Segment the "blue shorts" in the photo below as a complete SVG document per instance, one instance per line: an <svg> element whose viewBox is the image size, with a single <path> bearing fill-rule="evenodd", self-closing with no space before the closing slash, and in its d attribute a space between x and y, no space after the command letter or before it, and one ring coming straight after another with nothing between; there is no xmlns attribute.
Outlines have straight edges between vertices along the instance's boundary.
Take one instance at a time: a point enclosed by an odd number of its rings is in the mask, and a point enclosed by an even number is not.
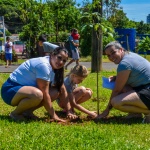
<svg viewBox="0 0 150 150"><path fill-rule="evenodd" d="M5 56L6 60L12 60L12 53L5 53Z"/></svg>
<svg viewBox="0 0 150 150"><path fill-rule="evenodd" d="M8 78L8 80L2 85L1 92L1 96L4 102L8 104L9 105L11 105L11 102L13 98L18 91L19 89L23 87L23 85L21 85L10 80L10 78Z"/></svg>

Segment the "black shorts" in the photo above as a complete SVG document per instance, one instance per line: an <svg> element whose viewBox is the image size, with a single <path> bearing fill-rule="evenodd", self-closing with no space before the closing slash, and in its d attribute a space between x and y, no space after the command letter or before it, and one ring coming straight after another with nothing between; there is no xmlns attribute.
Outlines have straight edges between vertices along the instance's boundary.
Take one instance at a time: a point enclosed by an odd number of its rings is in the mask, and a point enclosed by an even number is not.
<svg viewBox="0 0 150 150"><path fill-rule="evenodd" d="M148 85L144 85L137 87L135 87L133 88L139 97L142 101L147 107L150 111L150 84L146 84Z"/></svg>

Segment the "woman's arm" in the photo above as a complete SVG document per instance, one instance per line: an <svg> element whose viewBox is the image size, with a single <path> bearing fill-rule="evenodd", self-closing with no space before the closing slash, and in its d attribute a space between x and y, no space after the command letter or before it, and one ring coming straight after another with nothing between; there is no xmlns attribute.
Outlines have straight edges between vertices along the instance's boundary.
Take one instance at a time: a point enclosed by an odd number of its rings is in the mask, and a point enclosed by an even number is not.
<svg viewBox="0 0 150 150"><path fill-rule="evenodd" d="M109 113L112 108L111 101L112 98L120 94L125 86L128 79L131 71L129 70L124 70L126 71L122 71L117 74L115 82L115 87L112 92L109 102L106 108L103 112L103 113L98 116L99 119L102 118L106 117Z"/></svg>
<svg viewBox="0 0 150 150"><path fill-rule="evenodd" d="M37 79L37 83L38 87L43 93L43 105L50 115L55 121L65 122L65 120L60 119L56 114L54 109L52 105L52 101L50 96L49 93L49 82L41 79Z"/></svg>

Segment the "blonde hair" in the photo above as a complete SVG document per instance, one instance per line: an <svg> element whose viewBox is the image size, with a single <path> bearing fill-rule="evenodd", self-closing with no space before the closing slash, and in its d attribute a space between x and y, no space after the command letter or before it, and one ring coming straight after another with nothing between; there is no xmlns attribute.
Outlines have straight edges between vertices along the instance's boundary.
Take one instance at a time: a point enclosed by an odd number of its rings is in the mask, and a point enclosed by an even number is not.
<svg viewBox="0 0 150 150"><path fill-rule="evenodd" d="M68 75L72 74L76 75L80 77L86 78L88 75L88 71L86 67L82 65L75 65L75 66L71 68L70 73Z"/></svg>

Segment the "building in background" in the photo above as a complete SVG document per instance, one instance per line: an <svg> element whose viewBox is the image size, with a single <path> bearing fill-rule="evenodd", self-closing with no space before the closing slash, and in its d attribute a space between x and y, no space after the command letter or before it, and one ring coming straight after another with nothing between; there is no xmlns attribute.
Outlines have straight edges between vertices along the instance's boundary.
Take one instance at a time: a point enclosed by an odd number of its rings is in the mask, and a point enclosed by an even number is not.
<svg viewBox="0 0 150 150"><path fill-rule="evenodd" d="M150 13L147 17L147 23L150 24Z"/></svg>
<svg viewBox="0 0 150 150"><path fill-rule="evenodd" d="M136 40L135 42L136 36L136 30L133 28L127 28L129 29L125 28L127 29L116 28L115 31L117 33L118 37L117 39L126 50L135 52L136 42L135 44Z"/></svg>

